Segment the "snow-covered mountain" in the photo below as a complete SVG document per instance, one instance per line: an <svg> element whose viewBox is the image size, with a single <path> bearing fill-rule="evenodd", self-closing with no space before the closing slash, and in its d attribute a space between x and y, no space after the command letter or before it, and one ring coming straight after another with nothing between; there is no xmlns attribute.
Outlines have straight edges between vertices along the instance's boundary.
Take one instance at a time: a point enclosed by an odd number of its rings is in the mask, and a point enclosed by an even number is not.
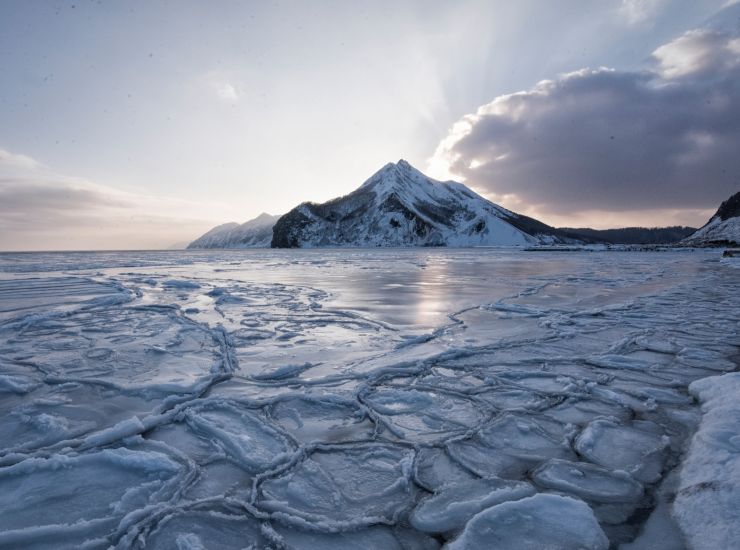
<svg viewBox="0 0 740 550"><path fill-rule="evenodd" d="M258 217L241 224L233 222L220 225L212 229L188 245L187 249L220 248L259 248L270 247L273 227L280 217L262 213Z"/></svg>
<svg viewBox="0 0 740 550"><path fill-rule="evenodd" d="M686 239L681 243L692 246L735 246L740 245L740 192L738 192L722 203L717 211L707 223Z"/></svg>
<svg viewBox="0 0 740 550"><path fill-rule="evenodd" d="M279 219L273 229L272 247L369 246L450 246L521 245L572 242L557 230L533 219L518 215L491 202L477 194L461 183L437 181L426 176L404 160L386 165L350 194L320 204L308 202L298 206Z"/></svg>

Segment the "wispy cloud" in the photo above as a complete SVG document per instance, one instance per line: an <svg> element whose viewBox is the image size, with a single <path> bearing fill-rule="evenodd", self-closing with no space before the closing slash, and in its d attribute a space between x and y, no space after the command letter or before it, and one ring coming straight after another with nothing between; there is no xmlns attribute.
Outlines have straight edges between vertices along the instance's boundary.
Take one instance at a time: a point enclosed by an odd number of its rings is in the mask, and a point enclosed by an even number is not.
<svg viewBox="0 0 740 550"><path fill-rule="evenodd" d="M82 179L60 175L32 157L0 149L0 250L63 249L163 248L178 242L192 240L215 223L204 212L220 210L218 206L169 197L133 193Z"/></svg>
<svg viewBox="0 0 740 550"><path fill-rule="evenodd" d="M740 36L734 36L726 32L707 28L692 30L672 41L656 49L652 58L657 61L658 71L663 78L670 79L689 77L696 79L726 73L733 70L740 62Z"/></svg>
<svg viewBox="0 0 740 550"><path fill-rule="evenodd" d="M206 73L202 78L206 88L220 100L229 103L234 103L238 101L242 95L240 91L241 85L234 76L221 71L214 71Z"/></svg>
<svg viewBox="0 0 740 550"><path fill-rule="evenodd" d="M619 15L630 25L642 24L649 21L659 13L665 6L665 0L622 0L621 4L618 10Z"/></svg>
<svg viewBox="0 0 740 550"><path fill-rule="evenodd" d="M217 94L221 99L228 101L236 101L239 97L236 88L231 84L227 82L224 82L216 84L216 88Z"/></svg>
<svg viewBox="0 0 740 550"><path fill-rule="evenodd" d="M40 167L40 164L34 159L28 156L20 154L12 153L3 149L0 149L0 168L6 171L13 170L19 170L35 169Z"/></svg>

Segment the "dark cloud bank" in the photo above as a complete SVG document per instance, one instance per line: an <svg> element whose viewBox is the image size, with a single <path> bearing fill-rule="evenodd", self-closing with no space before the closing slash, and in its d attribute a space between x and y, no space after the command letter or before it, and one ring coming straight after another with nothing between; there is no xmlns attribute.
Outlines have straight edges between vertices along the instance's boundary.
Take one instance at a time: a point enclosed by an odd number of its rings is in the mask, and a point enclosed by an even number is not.
<svg viewBox="0 0 740 550"><path fill-rule="evenodd" d="M446 166L452 174L464 177L469 185L497 195L513 195L520 201L548 213L565 214L588 210L632 211L665 208L712 208L740 187L740 4L722 11L711 25L688 32L654 51L648 69L640 72L627 72L608 69L582 70L540 83L531 90L500 97L459 121L434 155L433 163Z"/></svg>

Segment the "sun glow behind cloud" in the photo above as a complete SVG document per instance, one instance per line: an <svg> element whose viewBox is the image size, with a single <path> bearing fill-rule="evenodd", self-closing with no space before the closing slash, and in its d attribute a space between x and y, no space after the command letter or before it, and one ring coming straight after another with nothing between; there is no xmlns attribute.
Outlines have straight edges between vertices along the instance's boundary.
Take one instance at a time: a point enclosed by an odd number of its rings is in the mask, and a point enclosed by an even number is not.
<svg viewBox="0 0 740 550"><path fill-rule="evenodd" d="M740 30L708 26L686 32L654 50L649 68L636 71L619 71L612 68L582 69L540 82L529 90L499 96L456 122L439 145L428 166L436 177L461 180L507 208L537 217L553 225L608 227L631 225L658 226L672 224L702 225L718 204L740 188L740 129L729 121L740 120L740 51L736 47Z"/></svg>

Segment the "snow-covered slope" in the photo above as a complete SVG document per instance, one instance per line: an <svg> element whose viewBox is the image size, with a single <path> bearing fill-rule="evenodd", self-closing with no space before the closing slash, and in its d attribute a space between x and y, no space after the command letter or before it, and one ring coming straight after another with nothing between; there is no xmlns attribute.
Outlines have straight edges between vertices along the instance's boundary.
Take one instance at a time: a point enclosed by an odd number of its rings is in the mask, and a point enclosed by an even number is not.
<svg viewBox="0 0 740 550"><path fill-rule="evenodd" d="M239 225L233 222L220 225L212 229L188 245L187 249L210 248L252 248L269 247L272 239L272 231L273 227L280 216L273 216L262 212L258 217Z"/></svg>
<svg viewBox="0 0 740 550"><path fill-rule="evenodd" d="M360 187L348 195L321 204L303 203L286 214L275 225L272 242L272 247L365 246L448 246L523 245L543 243L566 242L557 230L530 218L520 216L497 205L478 195L464 185L456 182L440 182L427 177L403 159L396 163L389 163L377 172Z"/></svg>
<svg viewBox="0 0 740 550"><path fill-rule="evenodd" d="M692 246L715 246L740 245L740 192L737 192L721 204L714 216L702 227L693 234L683 241L683 243Z"/></svg>

